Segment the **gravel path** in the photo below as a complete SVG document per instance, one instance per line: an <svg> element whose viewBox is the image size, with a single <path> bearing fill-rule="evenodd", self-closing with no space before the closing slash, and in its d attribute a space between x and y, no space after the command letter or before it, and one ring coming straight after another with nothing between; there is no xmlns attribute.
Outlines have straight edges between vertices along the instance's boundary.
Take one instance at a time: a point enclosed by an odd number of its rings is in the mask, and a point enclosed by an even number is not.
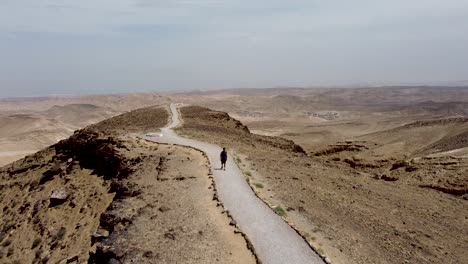
<svg viewBox="0 0 468 264"><path fill-rule="evenodd" d="M298 234L255 195L246 181L241 171L230 156L228 158L226 171L219 170L220 165L219 158L221 148L216 145L185 138L178 135L171 129L179 125L179 113L175 105L171 103L172 121L170 125L162 129L162 137L156 138L147 137L146 139L164 143L176 144L194 147L203 151L207 154L213 167L213 173L217 188L219 199L230 212L242 232L244 232L253 244L257 255L261 262L265 264L282 264L286 263L297 264L305 263L312 264L325 262L314 252L310 248L307 244Z"/></svg>

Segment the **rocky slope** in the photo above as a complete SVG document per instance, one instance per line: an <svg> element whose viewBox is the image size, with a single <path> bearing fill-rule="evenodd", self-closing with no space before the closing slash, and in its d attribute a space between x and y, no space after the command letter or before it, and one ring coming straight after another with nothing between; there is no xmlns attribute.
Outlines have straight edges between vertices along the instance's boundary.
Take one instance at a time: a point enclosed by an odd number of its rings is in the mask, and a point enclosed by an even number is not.
<svg viewBox="0 0 468 264"><path fill-rule="evenodd" d="M178 131L187 136L225 146L229 149L245 172L247 179L260 197L297 229L314 247L317 251L322 252L335 263L463 263L468 261L464 248L468 241L468 223L467 202L462 195L455 195L424 186L419 178L429 171L420 168L433 166L425 163L437 160L415 160L412 164L403 162L399 165L398 158L388 162L388 166L381 166L386 174L376 174L366 169L376 169L361 162L352 156L371 147L358 142L344 143L311 156L304 153L301 148L292 142L278 138L251 134L244 126L224 113L198 107L185 107L180 109L184 124ZM448 168L454 164L446 164L442 162L438 166L444 169L444 179L462 179L456 182L458 188L465 188L468 184L463 177L463 166ZM420 178L426 183L438 180L437 173L432 177Z"/></svg>
<svg viewBox="0 0 468 264"><path fill-rule="evenodd" d="M121 146L119 141L112 138L102 138L99 134L86 130L75 133L71 138L2 168L1 177L1 202L3 209L1 221L2 229L0 238L1 242L1 262L11 261L15 263L57 263L61 261L67 262L88 260L92 236L99 226L99 218L113 200L115 193L110 191L111 184L117 184L132 172L123 156L118 154L118 150Z"/></svg>

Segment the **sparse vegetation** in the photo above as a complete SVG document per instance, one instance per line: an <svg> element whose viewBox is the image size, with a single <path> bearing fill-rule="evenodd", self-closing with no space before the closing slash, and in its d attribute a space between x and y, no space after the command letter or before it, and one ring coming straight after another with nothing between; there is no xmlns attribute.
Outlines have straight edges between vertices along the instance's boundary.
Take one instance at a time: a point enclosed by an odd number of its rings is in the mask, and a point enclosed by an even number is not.
<svg viewBox="0 0 468 264"><path fill-rule="evenodd" d="M283 217L287 216L287 214L285 210L280 206L279 205L275 207L274 206L274 210L277 215L278 213L278 215Z"/></svg>
<svg viewBox="0 0 468 264"><path fill-rule="evenodd" d="M66 232L66 228L62 227L57 233L57 234L52 237L52 239L53 243L57 243L62 240L65 236Z"/></svg>
<svg viewBox="0 0 468 264"><path fill-rule="evenodd" d="M4 247L8 247L11 243L12 241L10 239L8 239L6 240L2 243L3 248Z"/></svg>
<svg viewBox="0 0 468 264"><path fill-rule="evenodd" d="M31 248L33 249L37 247L42 241L42 240L41 238L37 238L33 241L32 246Z"/></svg>
<svg viewBox="0 0 468 264"><path fill-rule="evenodd" d="M324 254L324 253L323 249L318 247L319 248L315 248L315 250L319 255L323 256Z"/></svg>
<svg viewBox="0 0 468 264"><path fill-rule="evenodd" d="M255 187L260 188L264 188L264 185L261 183L254 183Z"/></svg>
<svg viewBox="0 0 468 264"><path fill-rule="evenodd" d="M246 171L245 174L246 176L251 177L252 175L250 171Z"/></svg>
<svg viewBox="0 0 468 264"><path fill-rule="evenodd" d="M7 251L7 257L9 257L14 254L14 248L13 247L9 247Z"/></svg>
<svg viewBox="0 0 468 264"><path fill-rule="evenodd" d="M315 241L316 239L316 237L312 235L308 232L304 232L303 235L305 239L306 237L306 240L310 242L311 241ZM315 232L314 230L311 232Z"/></svg>

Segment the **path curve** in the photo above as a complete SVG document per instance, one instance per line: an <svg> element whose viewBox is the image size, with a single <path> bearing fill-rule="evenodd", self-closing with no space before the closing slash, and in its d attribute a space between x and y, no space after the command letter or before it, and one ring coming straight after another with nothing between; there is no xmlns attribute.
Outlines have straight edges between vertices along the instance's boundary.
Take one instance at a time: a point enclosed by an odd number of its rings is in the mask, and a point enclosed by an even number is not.
<svg viewBox="0 0 468 264"><path fill-rule="evenodd" d="M203 142L182 137L177 134L171 129L179 125L179 113L176 105L171 104L170 108L172 113L172 122L166 127L161 129L162 133L162 137L156 139L149 137L145 139L157 142L190 146L204 151L208 156L212 167L214 164L213 173L219 198L236 222L239 228L249 239L253 245L258 258L263 264L282 264L286 263L297 264L323 264L324 262L294 230L287 224L256 196L246 181L241 171L230 156L228 158L226 171L217 170L214 168L219 168L219 155L221 151L220 147L216 145Z"/></svg>

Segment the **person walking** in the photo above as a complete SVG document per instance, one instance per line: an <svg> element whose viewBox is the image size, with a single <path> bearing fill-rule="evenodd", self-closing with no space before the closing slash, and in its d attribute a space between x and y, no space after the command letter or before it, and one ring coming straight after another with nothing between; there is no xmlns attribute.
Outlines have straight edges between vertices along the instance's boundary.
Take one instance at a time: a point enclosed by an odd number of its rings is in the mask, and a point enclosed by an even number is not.
<svg viewBox="0 0 468 264"><path fill-rule="evenodd" d="M221 165L221 169L226 170L226 166L227 156L226 148L223 148L222 152L220 153Z"/></svg>

